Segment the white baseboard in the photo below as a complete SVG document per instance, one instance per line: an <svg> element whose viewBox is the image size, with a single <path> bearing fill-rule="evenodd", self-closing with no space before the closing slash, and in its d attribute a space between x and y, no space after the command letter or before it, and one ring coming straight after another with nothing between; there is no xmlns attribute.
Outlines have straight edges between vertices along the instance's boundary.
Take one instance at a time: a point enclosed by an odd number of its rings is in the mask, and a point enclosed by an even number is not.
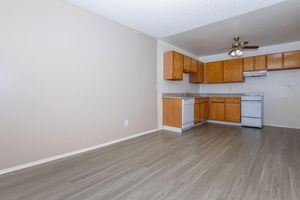
<svg viewBox="0 0 300 200"><path fill-rule="evenodd" d="M236 123L221 121L212 120L208 120L205 122L210 123L221 124L226 125L241 126L241 124L240 123Z"/></svg>
<svg viewBox="0 0 300 200"><path fill-rule="evenodd" d="M169 126L163 126L163 130L165 130L177 133L182 133L182 129L180 128L173 127Z"/></svg>
<svg viewBox="0 0 300 200"><path fill-rule="evenodd" d="M151 130L143 132L133 135L123 138L108 142L104 143L98 145L85 148L74 151L59 155L47 158L32 162L20 165L5 169L0 170L0 175L1 175L16 171L30 167L31 167L53 161L71 156L82 153L97 149L103 147L113 144L117 143L134 138L144 135L149 134L160 130L162 129L154 129L152 130Z"/></svg>

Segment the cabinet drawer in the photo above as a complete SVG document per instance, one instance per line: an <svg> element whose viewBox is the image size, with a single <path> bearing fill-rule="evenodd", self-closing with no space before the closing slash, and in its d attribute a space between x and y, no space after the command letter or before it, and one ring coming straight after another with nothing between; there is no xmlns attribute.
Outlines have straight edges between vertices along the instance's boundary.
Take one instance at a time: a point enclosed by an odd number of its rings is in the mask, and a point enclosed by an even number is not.
<svg viewBox="0 0 300 200"><path fill-rule="evenodd" d="M208 98L200 98L200 103L207 103L208 102Z"/></svg>
<svg viewBox="0 0 300 200"><path fill-rule="evenodd" d="M201 99L199 98L195 98L195 104L200 103Z"/></svg>
<svg viewBox="0 0 300 200"><path fill-rule="evenodd" d="M209 101L213 103L216 102L221 102L221 103L225 102L225 98L210 98L210 100Z"/></svg>
<svg viewBox="0 0 300 200"><path fill-rule="evenodd" d="M240 103L241 101L241 99L239 98L226 98L225 101L227 103Z"/></svg>

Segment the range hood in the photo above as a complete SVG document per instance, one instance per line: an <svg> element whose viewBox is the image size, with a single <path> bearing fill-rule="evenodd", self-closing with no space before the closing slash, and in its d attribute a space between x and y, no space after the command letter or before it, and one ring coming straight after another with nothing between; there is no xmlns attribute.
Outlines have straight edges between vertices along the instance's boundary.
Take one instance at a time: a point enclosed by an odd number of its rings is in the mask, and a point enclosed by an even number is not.
<svg viewBox="0 0 300 200"><path fill-rule="evenodd" d="M243 73L245 77L262 77L267 76L267 71L265 70L260 70L262 71L257 71L245 72Z"/></svg>

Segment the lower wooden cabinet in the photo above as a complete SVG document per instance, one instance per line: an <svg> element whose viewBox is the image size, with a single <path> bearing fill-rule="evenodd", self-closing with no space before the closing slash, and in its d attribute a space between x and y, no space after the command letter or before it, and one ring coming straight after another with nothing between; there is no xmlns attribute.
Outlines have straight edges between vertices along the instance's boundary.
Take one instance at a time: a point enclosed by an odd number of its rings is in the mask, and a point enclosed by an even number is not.
<svg viewBox="0 0 300 200"><path fill-rule="evenodd" d="M225 121L239 123L241 122L241 103L239 98L227 98L229 99L225 99Z"/></svg>
<svg viewBox="0 0 300 200"><path fill-rule="evenodd" d="M200 120L199 118L200 122L201 122L205 121L209 119L209 106L208 99L204 99L204 102L200 102Z"/></svg>
<svg viewBox="0 0 300 200"><path fill-rule="evenodd" d="M195 98L194 113L194 124L197 124L201 122L205 121L209 119L209 109L208 98Z"/></svg>
<svg viewBox="0 0 300 200"><path fill-rule="evenodd" d="M225 99L223 98L210 98L209 107L209 119L213 120L224 121L225 117Z"/></svg>
<svg viewBox="0 0 300 200"><path fill-rule="evenodd" d="M200 123L200 102L196 102L195 100L194 109L194 124L196 124Z"/></svg>
<svg viewBox="0 0 300 200"><path fill-rule="evenodd" d="M212 120L223 121L239 123L241 122L241 102L240 98L212 98L210 99L209 108L209 119Z"/></svg>
<svg viewBox="0 0 300 200"><path fill-rule="evenodd" d="M168 126L180 128L182 127L182 99L180 98L164 98L163 101L163 125Z"/></svg>

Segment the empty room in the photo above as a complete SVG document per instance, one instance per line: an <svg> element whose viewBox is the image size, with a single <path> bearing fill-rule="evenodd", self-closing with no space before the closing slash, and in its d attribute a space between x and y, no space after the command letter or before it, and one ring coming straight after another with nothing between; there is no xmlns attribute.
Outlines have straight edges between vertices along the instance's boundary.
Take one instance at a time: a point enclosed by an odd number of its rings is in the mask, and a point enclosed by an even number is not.
<svg viewBox="0 0 300 200"><path fill-rule="evenodd" d="M0 200L300 200L300 0L188 0L184 1L168 0L110 0L0 0Z"/></svg>

